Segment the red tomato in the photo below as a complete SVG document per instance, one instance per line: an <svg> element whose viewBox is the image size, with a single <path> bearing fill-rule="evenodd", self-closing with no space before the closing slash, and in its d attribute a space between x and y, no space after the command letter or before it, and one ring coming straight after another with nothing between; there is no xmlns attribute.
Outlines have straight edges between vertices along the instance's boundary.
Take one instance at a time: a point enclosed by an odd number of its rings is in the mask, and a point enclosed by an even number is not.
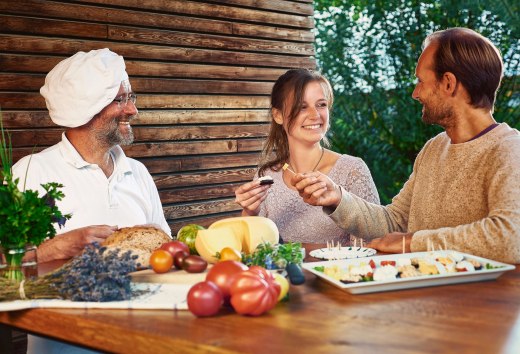
<svg viewBox="0 0 520 354"><path fill-rule="evenodd" d="M189 255L188 257L184 258L182 267L186 272L191 273L201 273L205 271L208 265L207 261L202 258L202 257L195 255Z"/></svg>
<svg viewBox="0 0 520 354"><path fill-rule="evenodd" d="M174 262L174 264L175 268L179 269L183 269L183 263L184 259L188 257L189 255L190 254L184 251L179 251L173 256Z"/></svg>
<svg viewBox="0 0 520 354"><path fill-rule="evenodd" d="M171 268L173 264L173 258L169 252L159 249L153 252L150 257L150 265L156 273L164 273L168 272Z"/></svg>
<svg viewBox="0 0 520 354"><path fill-rule="evenodd" d="M249 271L256 273L263 279L266 280L270 287L274 287L277 292L278 297L281 291L281 288L279 284L272 273L264 268L263 267L254 265L249 268Z"/></svg>
<svg viewBox="0 0 520 354"><path fill-rule="evenodd" d="M369 262L369 266L373 269L377 268L376 267L376 265L373 259L372 258Z"/></svg>
<svg viewBox="0 0 520 354"><path fill-rule="evenodd" d="M382 261L380 262L381 266L389 265L394 266L396 265L396 262L395 261L391 261L387 260L389 261Z"/></svg>
<svg viewBox="0 0 520 354"><path fill-rule="evenodd" d="M280 289L269 285L268 281L262 278L255 270L251 271L248 270L236 275L231 285L230 291L231 295L231 304L237 313L244 315L248 315L255 316L260 315L272 309L277 304Z"/></svg>
<svg viewBox="0 0 520 354"><path fill-rule="evenodd" d="M205 282L200 282L191 287L188 293L187 298L188 309L195 315L199 317L212 316L217 314L223 303L223 295L219 288L213 283L209 281L203 281Z"/></svg>
<svg viewBox="0 0 520 354"><path fill-rule="evenodd" d="M248 269L248 267L242 263L236 261L228 260L229 261L224 261L214 264L212 268L210 268L206 277L206 280L215 283L221 290L225 300L229 299L230 295L229 291L233 277L237 274L242 272Z"/></svg>
<svg viewBox="0 0 520 354"><path fill-rule="evenodd" d="M183 242L174 240L175 241L170 241L165 243L161 245L160 249L164 250L168 252L174 257L177 252L182 251L183 251L189 254L190 252L189 247L184 243Z"/></svg>

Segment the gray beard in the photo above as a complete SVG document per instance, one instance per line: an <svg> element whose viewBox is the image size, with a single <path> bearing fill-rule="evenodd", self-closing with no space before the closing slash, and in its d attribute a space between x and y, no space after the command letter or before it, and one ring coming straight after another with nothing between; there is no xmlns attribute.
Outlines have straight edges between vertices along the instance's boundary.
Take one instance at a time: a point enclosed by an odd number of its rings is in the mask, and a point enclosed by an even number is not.
<svg viewBox="0 0 520 354"><path fill-rule="evenodd" d="M107 143L111 146L119 145L124 146L132 144L134 140L134 135L131 127L129 127L129 133L125 135L122 134L120 130L119 130L117 126L116 129L111 129L105 137Z"/></svg>
<svg viewBox="0 0 520 354"><path fill-rule="evenodd" d="M99 129L94 132L97 140L108 147L112 147L118 145L124 146L132 144L134 140L134 135L131 127L129 125L129 133L125 135L122 134L119 128L118 119L113 119L109 126L104 129L99 130Z"/></svg>

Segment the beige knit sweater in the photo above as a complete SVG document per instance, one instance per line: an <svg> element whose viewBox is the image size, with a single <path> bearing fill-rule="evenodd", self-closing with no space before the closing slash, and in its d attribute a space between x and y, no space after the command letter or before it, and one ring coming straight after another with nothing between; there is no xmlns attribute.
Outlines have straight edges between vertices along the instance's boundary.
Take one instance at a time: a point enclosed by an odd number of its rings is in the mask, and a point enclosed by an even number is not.
<svg viewBox="0 0 520 354"><path fill-rule="evenodd" d="M349 232L369 239L382 236L390 232L414 232L411 247L412 251L426 251L429 239L437 248L444 247L496 260L512 263L520 263L520 133L503 122L488 133L474 140L459 144L452 144L445 131L427 142L416 159L412 174L399 193L387 207L368 203L352 194L344 191L341 203L330 215L337 224Z"/></svg>

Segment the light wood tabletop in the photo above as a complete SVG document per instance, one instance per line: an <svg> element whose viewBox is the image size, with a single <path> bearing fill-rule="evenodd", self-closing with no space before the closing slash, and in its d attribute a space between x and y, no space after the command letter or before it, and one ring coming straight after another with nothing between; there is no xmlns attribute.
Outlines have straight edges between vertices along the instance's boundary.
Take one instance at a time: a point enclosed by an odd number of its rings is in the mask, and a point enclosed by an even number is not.
<svg viewBox="0 0 520 354"><path fill-rule="evenodd" d="M0 332L14 328L103 351L133 353L211 352L228 353L456 353L520 353L520 271L518 267L493 281L480 282L358 295L346 293L306 272L306 284L291 287L289 301L280 303L270 312L258 317L239 316L230 309L223 309L216 317L196 318L188 311L144 310L113 310L37 309L0 313Z"/></svg>

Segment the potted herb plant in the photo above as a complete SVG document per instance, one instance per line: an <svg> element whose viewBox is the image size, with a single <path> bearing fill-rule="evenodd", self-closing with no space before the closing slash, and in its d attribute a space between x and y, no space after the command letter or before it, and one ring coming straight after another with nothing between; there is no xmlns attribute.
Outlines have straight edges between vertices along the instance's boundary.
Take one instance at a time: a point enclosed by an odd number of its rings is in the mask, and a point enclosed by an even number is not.
<svg viewBox="0 0 520 354"><path fill-rule="evenodd" d="M19 180L14 178L12 174L12 147L9 133L4 130L1 115L0 116L0 162L2 166L0 173L0 249L4 256L5 262L4 268L0 270L3 276L15 283L23 280L22 261L27 246L39 246L44 240L55 236L56 230L53 224L57 222L61 227L70 216L62 214L54 202L63 199L64 195L60 190L63 186L57 183L48 183L41 185L47 193L41 197L37 191L23 188L19 190Z"/></svg>

